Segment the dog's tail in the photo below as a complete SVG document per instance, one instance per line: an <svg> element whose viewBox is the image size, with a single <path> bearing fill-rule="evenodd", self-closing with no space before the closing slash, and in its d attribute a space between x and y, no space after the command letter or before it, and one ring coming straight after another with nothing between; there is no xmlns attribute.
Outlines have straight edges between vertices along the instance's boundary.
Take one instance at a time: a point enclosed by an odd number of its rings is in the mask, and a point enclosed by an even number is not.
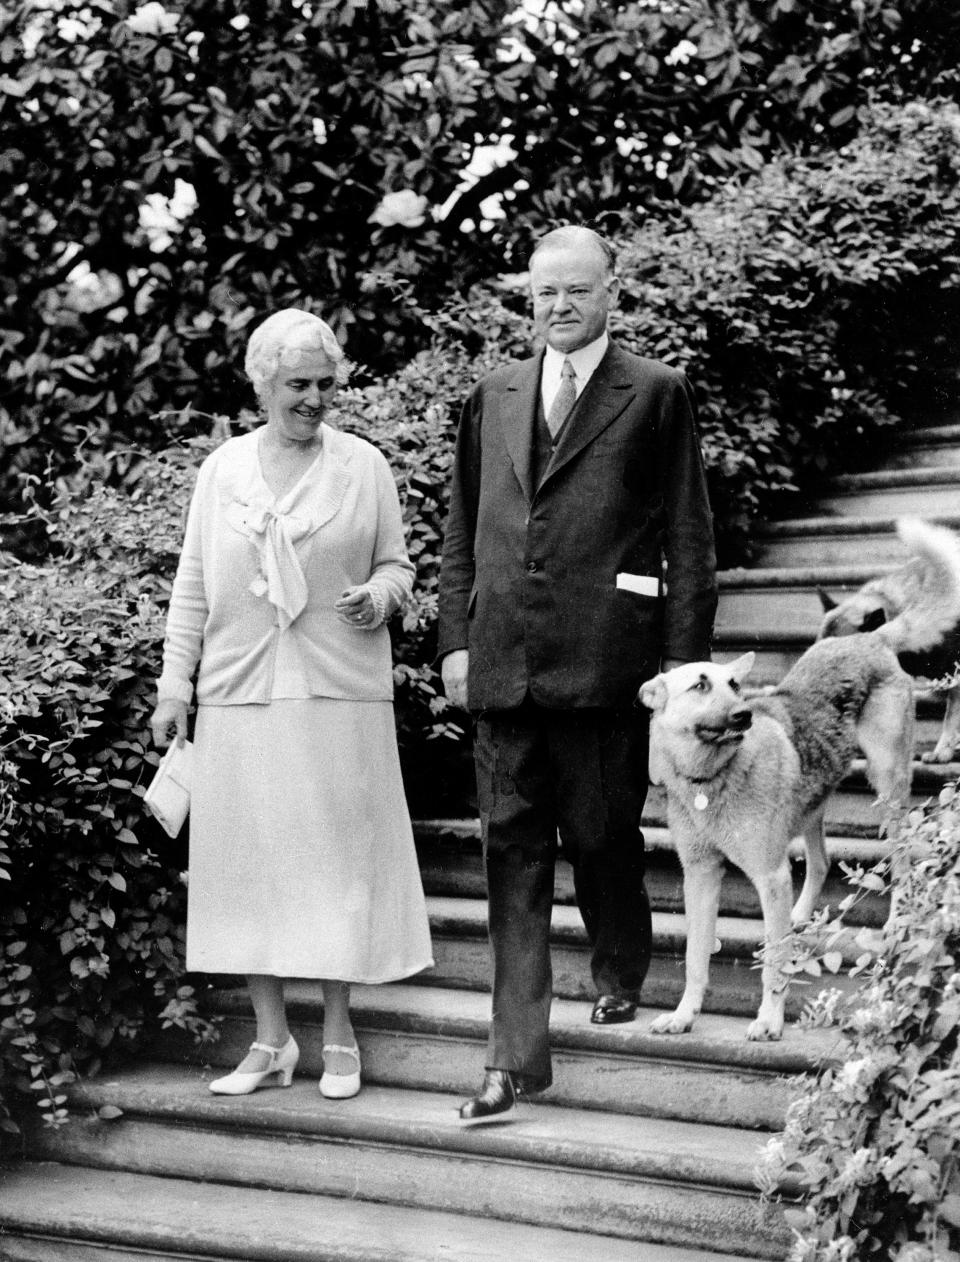
<svg viewBox="0 0 960 1262"><path fill-rule="evenodd" d="M906 516L897 521L898 535L912 555L907 583L910 590L902 611L874 633L882 639L896 652L923 652L934 647L960 623L960 537L948 529Z"/></svg>

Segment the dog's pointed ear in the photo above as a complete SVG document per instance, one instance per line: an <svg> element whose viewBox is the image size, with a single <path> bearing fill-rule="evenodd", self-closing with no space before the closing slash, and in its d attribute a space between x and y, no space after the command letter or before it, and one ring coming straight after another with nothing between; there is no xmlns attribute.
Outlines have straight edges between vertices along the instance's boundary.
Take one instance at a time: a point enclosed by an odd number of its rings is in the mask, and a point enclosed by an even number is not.
<svg viewBox="0 0 960 1262"><path fill-rule="evenodd" d="M642 705L655 712L663 709L666 703L668 692L666 683L662 675L658 675L652 679L645 682L641 687L638 694L638 699Z"/></svg>
<svg viewBox="0 0 960 1262"><path fill-rule="evenodd" d="M740 684L751 671L754 665L756 656L753 651L749 651L726 667L729 672L730 678Z"/></svg>
<svg viewBox="0 0 960 1262"><path fill-rule="evenodd" d="M867 614L864 618L859 630L864 633L875 631L885 624L887 620L884 609L878 607Z"/></svg>
<svg viewBox="0 0 960 1262"><path fill-rule="evenodd" d="M829 612L838 607L838 602L831 597L822 588L818 588L818 593L822 607L824 612Z"/></svg>

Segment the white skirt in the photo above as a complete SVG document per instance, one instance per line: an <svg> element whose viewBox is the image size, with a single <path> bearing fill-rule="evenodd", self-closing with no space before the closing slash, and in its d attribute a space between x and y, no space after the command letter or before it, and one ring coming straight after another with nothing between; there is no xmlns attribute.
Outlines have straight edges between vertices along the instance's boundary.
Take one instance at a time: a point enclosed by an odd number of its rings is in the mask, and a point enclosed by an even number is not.
<svg viewBox="0 0 960 1262"><path fill-rule="evenodd" d="M187 966L190 971L251 974L375 983L405 978L432 965L427 913L400 772L392 703L313 698L302 700L275 700L267 705L200 706L196 727L191 801L187 939Z"/></svg>

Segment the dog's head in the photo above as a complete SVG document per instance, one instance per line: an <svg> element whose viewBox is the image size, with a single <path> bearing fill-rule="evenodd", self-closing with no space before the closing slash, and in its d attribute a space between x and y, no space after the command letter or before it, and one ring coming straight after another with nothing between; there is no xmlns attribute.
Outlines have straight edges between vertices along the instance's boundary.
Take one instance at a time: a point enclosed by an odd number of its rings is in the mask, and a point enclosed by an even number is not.
<svg viewBox="0 0 960 1262"><path fill-rule="evenodd" d="M739 743L752 724L752 711L743 703L742 682L754 665L755 653L749 652L731 663L698 662L685 664L657 676L644 684L639 691L639 701L652 711L660 727L677 736L692 737L701 745L716 746Z"/></svg>
<svg viewBox="0 0 960 1262"><path fill-rule="evenodd" d="M869 585L840 602L835 601L822 590L818 593L825 613L818 632L817 639L834 638L875 631L898 612L889 607L880 594Z"/></svg>

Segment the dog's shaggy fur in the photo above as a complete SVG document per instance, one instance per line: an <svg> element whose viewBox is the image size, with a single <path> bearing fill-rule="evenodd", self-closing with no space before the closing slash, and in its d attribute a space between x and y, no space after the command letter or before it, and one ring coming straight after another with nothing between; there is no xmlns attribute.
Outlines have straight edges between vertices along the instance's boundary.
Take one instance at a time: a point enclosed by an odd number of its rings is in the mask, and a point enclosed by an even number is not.
<svg viewBox="0 0 960 1262"><path fill-rule="evenodd" d="M807 852L806 879L792 915L795 922L810 917L828 869L824 835L825 802L859 751L865 756L870 783L894 814L910 790L914 730L913 685L889 647L873 635L816 642L772 693L745 701L740 686L755 660L751 652L731 664L691 663L657 676L640 688L640 700L652 710L650 778L666 785L670 831L683 866L687 931L685 991L675 1012L656 1019L651 1029L659 1033L688 1032L702 1004L714 940L724 857L736 863L754 883L761 901L766 944L777 944L790 933L792 890L788 845L794 836L803 836ZM786 980L774 963L765 960L762 971L762 1003L746 1037L756 1040L780 1038L783 1029Z"/></svg>
<svg viewBox="0 0 960 1262"><path fill-rule="evenodd" d="M898 654L901 666L914 678L936 681L955 677L960 659L960 538L948 529L905 517L897 522L897 532L911 554L909 561L869 582L838 604L821 591L825 612L818 638L842 637L857 633L874 633ZM943 726L934 750L923 755L923 761L945 763L953 759L960 737L960 686L953 682L943 688L946 704Z"/></svg>

